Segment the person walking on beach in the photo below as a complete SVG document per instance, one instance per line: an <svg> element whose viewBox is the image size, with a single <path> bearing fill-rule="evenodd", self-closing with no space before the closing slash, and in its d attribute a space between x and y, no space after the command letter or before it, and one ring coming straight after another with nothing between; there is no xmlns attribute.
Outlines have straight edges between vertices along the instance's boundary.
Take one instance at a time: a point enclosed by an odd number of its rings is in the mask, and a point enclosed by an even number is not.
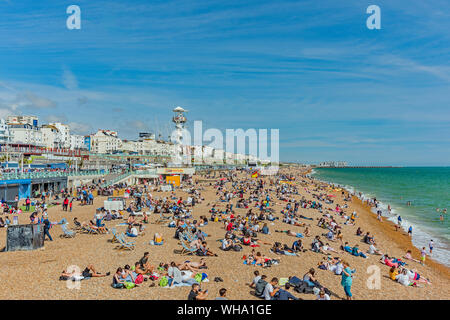
<svg viewBox="0 0 450 320"><path fill-rule="evenodd" d="M382 221L382 212L383 211L379 210L377 212L377 218L381 223Z"/></svg>
<svg viewBox="0 0 450 320"><path fill-rule="evenodd" d="M412 226L410 226L408 230L408 234L411 238L412 236Z"/></svg>
<svg viewBox="0 0 450 320"><path fill-rule="evenodd" d="M345 294L346 294L347 300L352 300L351 285L352 287L352 274L356 272L355 268L354 270L350 269L348 262L344 261L343 260L343 264L344 270L343 268L342 274L341 285L343 286Z"/></svg>
<svg viewBox="0 0 450 320"><path fill-rule="evenodd" d="M434 244L433 240L431 239L429 243L429 245L430 255L431 255L433 250Z"/></svg>
<svg viewBox="0 0 450 320"><path fill-rule="evenodd" d="M48 219L48 216L46 215L44 215L44 221L43 219L44 229L44 241L46 235L48 237L50 241L54 241L53 240L49 232L50 226L51 228L51 223Z"/></svg>
<svg viewBox="0 0 450 320"><path fill-rule="evenodd" d="M397 219L398 221L398 226L401 226L402 222L402 219L400 215L399 215Z"/></svg>

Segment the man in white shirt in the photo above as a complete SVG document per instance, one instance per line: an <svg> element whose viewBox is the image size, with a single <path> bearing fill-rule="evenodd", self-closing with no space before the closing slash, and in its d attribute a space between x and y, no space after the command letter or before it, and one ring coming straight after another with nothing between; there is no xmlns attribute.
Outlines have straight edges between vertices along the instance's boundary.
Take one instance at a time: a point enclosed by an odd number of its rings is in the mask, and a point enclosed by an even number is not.
<svg viewBox="0 0 450 320"><path fill-rule="evenodd" d="M273 278L270 283L267 283L264 290L263 295L266 301L267 300L273 300L273 298L278 290L279 290L279 288L275 289L273 288L278 284L278 280L277 278Z"/></svg>
<svg viewBox="0 0 450 320"><path fill-rule="evenodd" d="M138 231L136 227L134 226L133 226L130 231L131 234L135 237L139 236L138 235Z"/></svg>
<svg viewBox="0 0 450 320"><path fill-rule="evenodd" d="M330 296L327 294L326 294L324 289L322 288L317 296L317 299L315 300L330 300Z"/></svg>

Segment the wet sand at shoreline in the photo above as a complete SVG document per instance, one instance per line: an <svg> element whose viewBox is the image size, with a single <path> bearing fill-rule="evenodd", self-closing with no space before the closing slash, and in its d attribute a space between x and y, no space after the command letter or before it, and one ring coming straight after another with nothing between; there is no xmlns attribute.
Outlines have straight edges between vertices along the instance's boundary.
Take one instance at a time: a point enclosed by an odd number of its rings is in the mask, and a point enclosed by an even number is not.
<svg viewBox="0 0 450 320"><path fill-rule="evenodd" d="M182 262L186 260L198 261L201 257L191 256L184 256L174 253L174 249L179 249L178 240L173 238L175 229L163 225L147 224L145 234L131 240L137 243L135 250L120 252L114 249L115 245L107 241L112 238L112 234L100 235L77 234L74 239L60 239L61 226L53 226L51 232L54 242L45 241L45 249L33 251L9 252L0 252L0 264L2 268L0 275L0 299L177 299L186 300L190 287L185 287L170 289L157 287L149 288L151 281L145 282L138 287L131 290L118 290L111 287L112 276L81 281L81 290L67 289L65 281L58 281L61 271L71 265L78 265L82 269L89 264L93 264L99 271L115 273L117 266L132 265L141 258L145 251L149 251L151 264L157 265L161 262ZM218 240L223 238L225 231L222 223L210 222L203 230L210 235L207 240L209 248L219 257L207 257L209 283L202 283L202 288L209 290L211 300L216 297L219 289L223 287L228 289L228 299L257 299L249 293L251 289L245 285L253 279L253 271L257 269L270 278L275 277L302 276L313 266L316 270L316 277L322 285L327 287L341 298L345 296L340 283L341 277L335 275L330 271L317 269L317 264L325 255L309 251L301 253L299 257L291 256L278 256L269 251L270 246L264 245L255 249L273 258L281 258L280 264L265 268L244 265L241 256L249 254L252 248L246 247L240 252L224 252L220 250ZM389 279L388 274L389 268L379 262L379 256L371 256L367 259L340 252L332 255L342 257L349 262L351 267L357 270L352 288L354 299L450 299L450 269L433 261L428 256L425 267L413 261L408 262L408 267L418 270L421 275L431 280L431 285L424 284L421 288L405 287ZM419 259L419 250L413 246L409 237L402 231L395 232L393 223L384 220L381 224L367 206L354 196L345 212L357 211L358 215L355 226L343 226L344 241L348 241L351 246L358 244L361 251L366 252L368 248L355 233L358 226L365 232L369 231L375 238L378 249L398 258L402 257L408 249L412 250L414 258ZM61 206L48 208L49 216L53 222L65 217L70 222L69 227L73 226L72 219L76 216L81 221L92 219L96 208L103 206L103 200L107 197L96 197L93 206L80 206L74 202L73 212L63 212ZM258 239L271 243L277 241L291 245L295 238L274 231L277 230L290 230L303 233L304 228L285 224L277 219L273 225L269 223L270 235L258 235ZM311 225L310 229L312 236L303 239L304 247L309 248L314 235L321 235L326 231L317 226L317 219L321 216L317 210L309 209L299 209L300 213L315 220L303 220ZM206 189L201 194L206 200L195 206L193 211L195 219L204 214L209 217L210 203L216 202L215 189L204 184ZM380 267L381 289L368 289L366 283L370 275L366 268L372 265ZM163 246L152 246L148 244L155 232L163 233L165 241ZM286 204L276 198L274 207L277 217L281 217L280 211ZM293 197L299 200L303 195L307 199L313 200L312 196L302 187L298 186L300 195ZM125 231L125 227L115 226L122 221L105 222L108 228L116 227L119 232ZM3 227L0 231L0 248L5 247L6 231ZM291 293L304 299L316 299L313 294L298 294L291 289ZM19 217L20 223L29 223L29 213L24 213ZM335 202L343 203L340 192L330 192L336 195ZM169 196L164 192L153 192L153 197ZM236 214L245 215L248 209L235 209ZM331 247L339 250L340 242L330 242ZM187 197L187 192L176 191L177 196ZM212 280L216 277L221 277L225 281L217 283ZM151 215L149 221L154 222L158 217ZM324 208L334 208L335 205L324 204ZM344 220L338 216L337 220L341 225ZM219 207L225 207L225 203L217 202ZM294 173L299 173L298 169L290 169ZM205 180L201 177L194 176L194 179Z"/></svg>

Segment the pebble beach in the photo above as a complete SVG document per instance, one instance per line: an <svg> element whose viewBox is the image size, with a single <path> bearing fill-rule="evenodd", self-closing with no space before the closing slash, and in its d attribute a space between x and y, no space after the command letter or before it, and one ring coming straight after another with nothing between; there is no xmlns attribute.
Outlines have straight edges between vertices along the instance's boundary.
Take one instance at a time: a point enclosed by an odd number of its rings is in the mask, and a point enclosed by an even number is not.
<svg viewBox="0 0 450 320"><path fill-rule="evenodd" d="M78 234L72 239L60 238L61 227L55 224L50 231L54 241L45 241L44 248L32 251L0 252L0 286L0 299L9 300L31 299L36 300L106 300L115 299L146 300L186 300L191 287L162 288L157 285L150 288L150 280L130 290L118 290L111 287L112 277L118 266L132 265L141 258L144 252L149 251L152 265L174 261L180 263L186 260L198 261L201 257L191 256L182 256L176 253L180 246L174 236L174 229L152 223L157 219L156 215L150 215L150 224L146 225L145 233L135 238L136 248L131 251L121 251L114 249L116 245L110 242L113 234ZM300 278L312 267L316 269L316 278L340 298L346 298L340 282L341 277L328 270L317 269L317 265L325 255L308 250L296 256L277 256L269 250L271 246L262 244L257 249L269 257L281 259L280 263L267 268L244 265L242 257L250 253L251 248L245 246L241 252L221 251L219 247L225 232L223 222L210 222L202 230L209 235L207 239L209 249L219 256L206 257L208 267L205 271L210 281L200 286L210 292L210 299L215 298L220 288L227 288L227 298L241 300L256 299L247 284L253 279L253 272L257 269L269 278L296 276ZM369 255L366 260L343 252L331 254L345 258L356 271L352 289L355 300L450 300L450 273L448 268L428 257L424 266L408 260L408 266L433 282L419 287L406 287L388 278L389 267L380 263L379 256ZM345 225L342 229L343 239L351 245L358 243L361 250L366 252L368 248L355 233L358 227L371 233L375 237L378 249L400 259L410 249L414 258L419 259L420 251L412 245L411 240L404 231L395 231L394 225L386 220L380 222L367 205L354 196L351 202L347 202L346 212L357 211L356 225ZM71 228L73 217L81 221L92 219L96 208L102 207L106 197L96 196L93 205L82 206L75 201L72 212L63 212L61 206L50 207L47 212L52 221L58 221L65 217ZM58 279L62 271L72 265L77 265L82 269L92 263L101 272L111 272L111 276L80 281L80 289L69 289L65 282ZM271 205L279 219L269 223L270 234L258 236L262 241L272 243L276 241L291 244L295 238L274 231L290 229L295 232L304 232L304 227L289 226L282 222L280 212L286 204L276 198ZM294 175L299 194L291 197L298 200L303 196L308 200L313 200L312 193L319 182L307 177L305 169L290 168L282 170ZM194 219L204 215L209 216L209 210L215 202L220 209L226 205L218 201L215 189L206 182L201 182L203 201L193 208ZM307 249L315 235L320 235L325 231L316 224L321 215L314 209L300 209L301 214L313 218L310 222L310 236L302 239ZM368 289L367 282L374 269L369 266L378 266L380 273L380 288ZM149 244L156 232L164 234L164 246L154 246ZM329 190L335 197L334 203L344 204L341 191ZM0 249L6 246L6 228L0 228ZM106 226L125 232L125 226L117 226L121 221L106 222ZM306 300L315 299L315 295L298 293L290 290L295 296ZM29 223L29 214L24 211L19 218L19 224ZM181 190L175 190L176 197L187 198L187 193ZM171 192L153 192L153 197L169 196ZM245 216L247 209L235 208L236 214ZM193 180L206 180L198 174L193 176ZM330 243L334 249L339 249L339 242ZM221 277L224 282L213 282L214 277ZM271 176L261 176L257 179L269 180ZM334 208L334 205L324 204L324 208ZM301 179L307 182L300 186ZM249 176L241 173L243 179Z"/></svg>

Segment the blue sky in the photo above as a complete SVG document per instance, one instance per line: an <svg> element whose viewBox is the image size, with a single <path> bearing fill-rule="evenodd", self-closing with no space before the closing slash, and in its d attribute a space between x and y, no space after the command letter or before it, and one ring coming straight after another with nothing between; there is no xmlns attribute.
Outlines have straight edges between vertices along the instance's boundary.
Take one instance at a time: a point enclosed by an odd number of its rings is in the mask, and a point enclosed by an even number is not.
<svg viewBox="0 0 450 320"><path fill-rule="evenodd" d="M450 5L447 0L373 1L270 1L198 0L180 1L81 1L24 1L0 0L0 117L18 113L38 115L42 122L59 120L70 124L74 132L87 135L101 128L117 130L122 138L135 138L139 131L161 132L165 137L169 133L171 110L177 104L187 108L189 120L202 120L205 128L263 128L280 130L280 159L286 161L313 162L340 159L357 165L450 165L450 50ZM66 8L73 3L81 7L82 30L68 30ZM381 8L381 30L368 30L366 8L373 3Z"/></svg>

